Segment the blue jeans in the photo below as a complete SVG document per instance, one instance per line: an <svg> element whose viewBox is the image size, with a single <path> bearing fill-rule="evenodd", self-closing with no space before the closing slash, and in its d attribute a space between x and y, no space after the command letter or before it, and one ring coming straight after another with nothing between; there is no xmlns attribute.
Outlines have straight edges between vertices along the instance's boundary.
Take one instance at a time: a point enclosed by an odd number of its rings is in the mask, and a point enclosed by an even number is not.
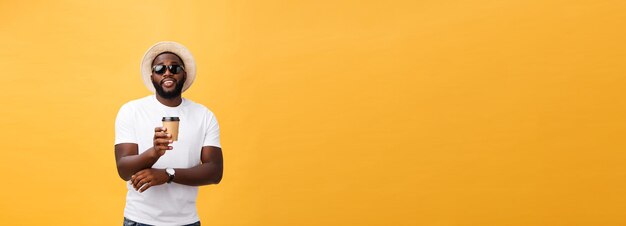
<svg viewBox="0 0 626 226"><path fill-rule="evenodd" d="M124 221L123 226L151 226L153 225L144 224L133 221L128 219L124 217ZM200 221L190 224L186 225L182 225L184 226L199 226L201 225Z"/></svg>

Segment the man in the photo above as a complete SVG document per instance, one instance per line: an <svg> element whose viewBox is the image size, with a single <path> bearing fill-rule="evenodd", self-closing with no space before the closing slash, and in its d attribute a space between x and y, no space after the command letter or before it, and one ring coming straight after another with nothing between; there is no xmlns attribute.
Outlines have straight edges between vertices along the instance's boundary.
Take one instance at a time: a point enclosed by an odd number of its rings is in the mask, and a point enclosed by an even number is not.
<svg viewBox="0 0 626 226"><path fill-rule="evenodd" d="M219 136L219 126L213 113L205 107L181 97L182 93L190 87L195 78L196 67L194 58L186 47L174 42L160 42L148 49L141 64L141 70L144 82L148 89L156 94L128 102L120 108L115 124L115 152L118 174L127 184L128 189L124 214L124 225L200 225L195 203L199 186L219 183L222 177L223 165L222 154ZM163 117L176 117L180 118L177 142L172 140L172 134L163 127L161 121Z"/></svg>

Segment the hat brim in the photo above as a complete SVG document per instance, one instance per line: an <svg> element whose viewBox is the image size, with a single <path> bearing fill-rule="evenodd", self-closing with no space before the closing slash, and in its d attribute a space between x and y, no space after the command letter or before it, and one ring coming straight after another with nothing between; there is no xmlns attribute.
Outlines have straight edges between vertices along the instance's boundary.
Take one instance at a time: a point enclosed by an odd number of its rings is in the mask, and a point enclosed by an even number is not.
<svg viewBox="0 0 626 226"><path fill-rule="evenodd" d="M141 64L141 72L143 80L145 85L152 93L156 92L153 84L151 79L152 71L152 63L156 57L160 54L164 52L171 52L179 56L183 62L185 69L187 77L182 89L182 92L186 91L192 84L194 82L196 74L196 65L195 60L193 56L189 50L184 46L178 43L170 41L163 41L157 43L148 49L144 55Z"/></svg>

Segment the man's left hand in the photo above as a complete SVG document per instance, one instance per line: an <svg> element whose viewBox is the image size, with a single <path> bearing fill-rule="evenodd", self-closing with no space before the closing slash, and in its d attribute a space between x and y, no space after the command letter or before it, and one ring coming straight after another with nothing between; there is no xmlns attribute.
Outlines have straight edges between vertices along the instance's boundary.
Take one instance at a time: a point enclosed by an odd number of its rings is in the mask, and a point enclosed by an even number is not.
<svg viewBox="0 0 626 226"><path fill-rule="evenodd" d="M165 169L155 169L151 168L149 169L145 169L138 172L132 176L130 181L132 184L135 190L139 191L140 193L146 190L151 187L163 184L167 182L169 178L167 173L166 173Z"/></svg>

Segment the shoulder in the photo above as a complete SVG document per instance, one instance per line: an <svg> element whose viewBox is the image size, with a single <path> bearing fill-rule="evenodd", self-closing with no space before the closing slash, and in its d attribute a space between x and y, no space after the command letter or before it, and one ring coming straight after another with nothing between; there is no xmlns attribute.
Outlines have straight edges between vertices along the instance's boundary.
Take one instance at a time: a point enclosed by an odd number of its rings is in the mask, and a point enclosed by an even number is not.
<svg viewBox="0 0 626 226"><path fill-rule="evenodd" d="M129 101L121 106L121 109L131 109L143 106L144 105L150 104L151 98L153 98L153 96L152 95L141 98Z"/></svg>
<svg viewBox="0 0 626 226"><path fill-rule="evenodd" d="M132 100L122 105L119 110L119 114L131 114L136 111L136 110L144 107L150 104L150 99L151 101L152 96L148 96L141 98Z"/></svg>
<svg viewBox="0 0 626 226"><path fill-rule="evenodd" d="M188 99L185 99L187 108L194 112L206 114L209 116L213 116L214 115L212 111L204 105L200 104Z"/></svg>

